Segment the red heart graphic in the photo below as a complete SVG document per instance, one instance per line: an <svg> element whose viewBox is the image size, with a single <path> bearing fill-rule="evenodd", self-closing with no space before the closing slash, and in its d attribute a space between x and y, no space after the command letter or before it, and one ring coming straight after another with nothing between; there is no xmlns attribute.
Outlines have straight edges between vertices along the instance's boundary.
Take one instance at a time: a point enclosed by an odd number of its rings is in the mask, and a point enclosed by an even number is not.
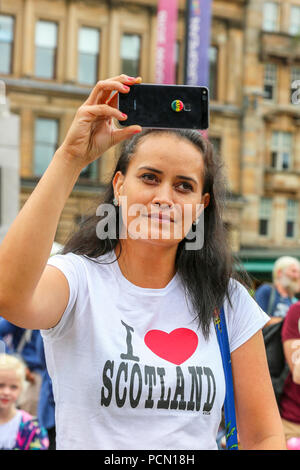
<svg viewBox="0 0 300 470"><path fill-rule="evenodd" d="M158 356L174 364L179 365L186 361L196 350L198 343L198 335L192 330L184 328L178 328L169 333L159 330L151 330L147 332L144 339L145 343L150 350Z"/></svg>

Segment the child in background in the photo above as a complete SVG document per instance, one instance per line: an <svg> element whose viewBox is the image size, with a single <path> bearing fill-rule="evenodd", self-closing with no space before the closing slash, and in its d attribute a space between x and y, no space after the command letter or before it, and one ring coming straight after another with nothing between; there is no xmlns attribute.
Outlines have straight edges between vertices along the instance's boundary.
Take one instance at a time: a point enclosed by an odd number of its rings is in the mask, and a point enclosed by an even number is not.
<svg viewBox="0 0 300 470"><path fill-rule="evenodd" d="M17 358L13 356L5 354L0 354L0 450L47 450L49 445L48 435L44 428L41 428L37 419L26 412L17 408L17 403L19 398L26 387L26 366Z"/></svg>

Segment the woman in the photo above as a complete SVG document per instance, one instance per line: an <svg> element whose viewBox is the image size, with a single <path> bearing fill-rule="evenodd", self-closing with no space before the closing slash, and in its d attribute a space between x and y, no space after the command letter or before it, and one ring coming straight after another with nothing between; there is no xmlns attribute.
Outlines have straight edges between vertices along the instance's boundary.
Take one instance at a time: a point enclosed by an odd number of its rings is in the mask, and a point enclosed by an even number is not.
<svg viewBox="0 0 300 470"><path fill-rule="evenodd" d="M140 83L140 79L123 75L97 83L86 102L79 109L63 143L54 156L47 170L10 229L0 248L0 305L4 317L21 326L43 330L47 363L53 386L56 408L57 449L217 449L216 440L225 393L225 383L220 353L213 325L214 312L224 304L230 339L239 435L243 449L285 449L280 419L269 377L261 331L268 318L240 284L231 279L231 260L220 214L219 191L221 187L220 169L210 146L195 132L142 131L138 125L117 129L112 119L127 120L117 108L117 93L129 93L131 84ZM113 145L127 140L104 201L116 205L115 220L109 204L107 218L100 205L95 216L90 218L66 245L64 253L48 260L61 212L81 170Z"/></svg>

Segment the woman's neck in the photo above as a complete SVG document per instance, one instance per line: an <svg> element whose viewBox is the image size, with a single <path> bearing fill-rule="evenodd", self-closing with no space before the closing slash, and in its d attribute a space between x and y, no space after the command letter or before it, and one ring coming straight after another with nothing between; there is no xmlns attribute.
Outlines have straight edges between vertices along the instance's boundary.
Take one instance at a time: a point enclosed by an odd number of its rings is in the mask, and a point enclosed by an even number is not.
<svg viewBox="0 0 300 470"><path fill-rule="evenodd" d="M139 287L156 289L163 288L170 282L176 273L175 264L175 260L177 249L177 245L170 247L164 247L153 244L147 244L142 241L130 241L126 240L126 244L122 239L122 246L121 255L118 261L120 269L125 278ZM116 257L120 252L120 246L118 245L115 250Z"/></svg>
<svg viewBox="0 0 300 470"><path fill-rule="evenodd" d="M17 410L15 406L13 405L12 407L5 409L0 409L0 424L4 424L8 422L12 419L13 419L17 412Z"/></svg>

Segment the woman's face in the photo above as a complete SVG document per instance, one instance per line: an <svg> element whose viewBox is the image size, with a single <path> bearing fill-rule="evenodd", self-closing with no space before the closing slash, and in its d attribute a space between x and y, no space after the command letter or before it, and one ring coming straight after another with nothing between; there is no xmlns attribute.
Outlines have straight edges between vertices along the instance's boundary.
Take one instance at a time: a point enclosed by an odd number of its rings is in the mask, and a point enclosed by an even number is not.
<svg viewBox="0 0 300 470"><path fill-rule="evenodd" d="M118 200L122 210L123 225L124 230L120 238L128 238L141 239L153 244L178 244L190 230L193 223L209 203L209 194L203 194L204 166L202 154L194 145L186 139L165 133L160 135L150 134L140 141L125 176L120 171L115 175L113 183L115 196Z"/></svg>
<svg viewBox="0 0 300 470"><path fill-rule="evenodd" d="M21 381L17 374L15 370L11 370L0 370L0 410L5 410L14 406L21 393Z"/></svg>

